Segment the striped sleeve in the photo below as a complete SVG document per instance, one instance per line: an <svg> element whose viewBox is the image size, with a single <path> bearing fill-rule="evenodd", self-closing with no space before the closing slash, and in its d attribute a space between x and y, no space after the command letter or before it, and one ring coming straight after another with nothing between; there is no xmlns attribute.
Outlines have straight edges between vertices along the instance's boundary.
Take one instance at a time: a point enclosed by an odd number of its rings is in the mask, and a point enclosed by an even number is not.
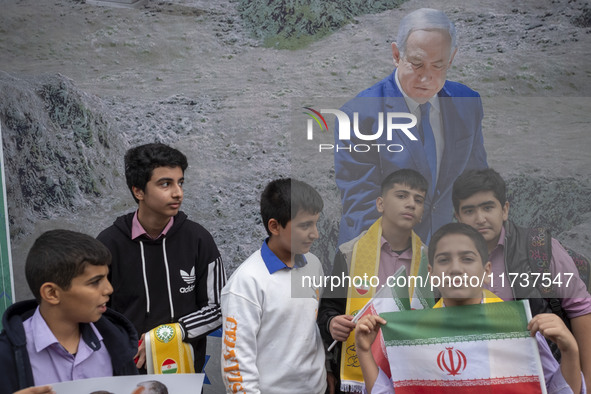
<svg viewBox="0 0 591 394"><path fill-rule="evenodd" d="M207 293L207 305L191 313L180 318L179 321L184 331L184 338L195 338L206 334L220 327L222 321L222 317L220 305L220 297L221 291L226 282L226 276L221 256L218 256L215 260L209 263L207 269L206 280L201 279L200 283L206 285Z"/></svg>

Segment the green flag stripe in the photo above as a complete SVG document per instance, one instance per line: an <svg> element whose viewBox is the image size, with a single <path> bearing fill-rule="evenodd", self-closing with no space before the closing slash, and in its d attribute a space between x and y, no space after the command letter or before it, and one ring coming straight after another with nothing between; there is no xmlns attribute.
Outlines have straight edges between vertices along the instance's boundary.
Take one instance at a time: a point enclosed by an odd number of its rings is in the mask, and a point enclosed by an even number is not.
<svg viewBox="0 0 591 394"><path fill-rule="evenodd" d="M395 302L399 310L411 310L409 295L408 286L403 287L393 286L390 289ZM406 270L404 266L401 266L394 274L394 283L406 283ZM403 282L399 282L398 280L399 276L405 280Z"/></svg>
<svg viewBox="0 0 591 394"><path fill-rule="evenodd" d="M522 301L505 302L433 309L405 311L386 313L380 315L389 322L382 329L385 342L398 341L414 341L445 337L449 338L466 337L474 338L481 335L521 336L527 325L527 319L524 306Z"/></svg>
<svg viewBox="0 0 591 394"><path fill-rule="evenodd" d="M479 341L485 341L523 338L530 337L529 331L521 331L517 332L497 333L489 333L473 335L446 337L416 338L418 339L390 340L385 340L385 346L411 346L428 345L444 343L474 342Z"/></svg>

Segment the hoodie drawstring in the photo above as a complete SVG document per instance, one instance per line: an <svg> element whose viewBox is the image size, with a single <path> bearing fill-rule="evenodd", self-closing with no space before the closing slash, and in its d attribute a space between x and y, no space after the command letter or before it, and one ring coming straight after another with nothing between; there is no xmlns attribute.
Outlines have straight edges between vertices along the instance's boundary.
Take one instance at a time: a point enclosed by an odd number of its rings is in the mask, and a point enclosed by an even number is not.
<svg viewBox="0 0 591 394"><path fill-rule="evenodd" d="M166 271L167 279L168 292L170 307L171 319L174 319L174 308L172 299L172 295L170 277L169 268L165 244L166 243L166 239L164 236L162 244L163 248L163 253Z"/></svg>
<svg viewBox="0 0 591 394"><path fill-rule="evenodd" d="M171 318L172 320L174 317L174 309L172 297L169 268L165 244L167 238L163 238L162 246L167 279L167 286L169 299ZM147 281L146 266L144 250L143 242L141 240L139 241L140 245L142 262L142 268L144 285L146 296L146 301L147 309L146 313L149 314L150 312L150 300L148 283Z"/></svg>
<svg viewBox="0 0 591 394"><path fill-rule="evenodd" d="M150 314L150 300L149 291L146 272L145 261L144 248L143 243L140 239L140 244L142 263L142 267L144 286L146 295L146 299L147 309L146 314Z"/></svg>

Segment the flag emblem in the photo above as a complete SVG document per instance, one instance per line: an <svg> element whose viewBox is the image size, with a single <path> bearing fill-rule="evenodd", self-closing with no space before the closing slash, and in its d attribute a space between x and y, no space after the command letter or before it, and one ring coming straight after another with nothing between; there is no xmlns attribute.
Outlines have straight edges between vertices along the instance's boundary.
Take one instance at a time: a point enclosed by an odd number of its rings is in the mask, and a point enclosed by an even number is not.
<svg viewBox="0 0 591 394"><path fill-rule="evenodd" d="M178 367L177 362L172 359L168 358L162 363L161 368L161 373L164 374L173 374L177 373Z"/></svg>
<svg viewBox="0 0 591 394"><path fill-rule="evenodd" d="M163 343L167 343L171 341L174 337L175 335L175 331L173 327L169 325L162 325L157 328L155 333L156 339Z"/></svg>
<svg viewBox="0 0 591 394"><path fill-rule="evenodd" d="M355 289L359 295L363 295L362 296L368 293L370 289L369 283L367 280L363 280L360 285L361 286L356 287Z"/></svg>
<svg viewBox="0 0 591 394"><path fill-rule="evenodd" d="M460 375L462 371L464 371L467 365L467 361L466 357L464 353L457 349L454 350L453 346L451 347L447 347L437 355L437 364L440 370L447 373L452 376Z"/></svg>

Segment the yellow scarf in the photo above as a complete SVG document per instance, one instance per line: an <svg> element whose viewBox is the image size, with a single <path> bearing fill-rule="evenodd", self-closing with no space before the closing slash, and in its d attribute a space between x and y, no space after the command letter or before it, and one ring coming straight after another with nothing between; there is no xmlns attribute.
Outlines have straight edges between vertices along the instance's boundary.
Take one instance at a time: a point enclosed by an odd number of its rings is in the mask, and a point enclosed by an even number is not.
<svg viewBox="0 0 591 394"><path fill-rule="evenodd" d="M179 323L161 325L148 332L145 337L146 347L146 367L149 374L195 373L193 349L191 345L182 341L182 333Z"/></svg>
<svg viewBox="0 0 591 394"><path fill-rule="evenodd" d="M382 230L380 217L355 244L353 249L349 273L352 283L348 290L346 309L346 315L356 315L375 294L376 289L365 283L357 287L353 286L353 278L378 277L380 259ZM363 378L360 366L355 351L355 336L353 331L342 345L341 356L341 389L352 388L357 392L357 388L363 387ZM421 257L421 251L422 241L413 231L411 235L412 258L410 271L407 275L418 275ZM413 294L414 284L409 289L409 298ZM355 284L359 284L357 279Z"/></svg>

